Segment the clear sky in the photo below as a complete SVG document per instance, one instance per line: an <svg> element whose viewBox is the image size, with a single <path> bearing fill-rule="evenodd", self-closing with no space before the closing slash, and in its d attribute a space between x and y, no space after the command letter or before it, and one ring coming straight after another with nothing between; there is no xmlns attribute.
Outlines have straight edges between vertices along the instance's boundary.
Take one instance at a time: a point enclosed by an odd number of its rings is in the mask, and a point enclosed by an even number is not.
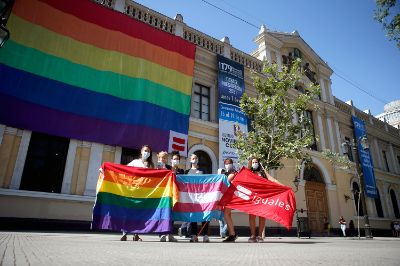
<svg viewBox="0 0 400 266"><path fill-rule="evenodd" d="M333 95L344 101L352 99L356 107L362 110L370 109L373 115L382 114L384 104L400 98L400 52L395 43L388 40L386 34L381 25L372 18L376 6L374 0L334 1L325 1L311 0L307 1L283 0L276 1L264 0L206 0L209 2L257 26L264 24L271 30L286 32L298 31L301 36L314 50L336 73L375 97L372 97L351 85L335 74L331 75ZM218 39L228 36L232 45L245 52L249 53L256 49L256 45L253 41L259 30L215 8L200 0L138 0L137 2L172 18L178 13L182 14L187 25Z"/></svg>

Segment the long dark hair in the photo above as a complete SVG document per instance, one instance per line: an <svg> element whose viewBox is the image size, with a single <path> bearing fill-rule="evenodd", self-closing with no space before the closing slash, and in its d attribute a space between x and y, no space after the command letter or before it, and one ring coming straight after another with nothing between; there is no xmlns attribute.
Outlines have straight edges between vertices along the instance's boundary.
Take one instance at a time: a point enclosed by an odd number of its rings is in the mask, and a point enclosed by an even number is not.
<svg viewBox="0 0 400 266"><path fill-rule="evenodd" d="M266 176L264 171L262 167L261 166L260 159L256 157L251 157L248 162L247 168L251 170L253 173L260 172L260 174L264 177ZM255 159L258 161L258 167L257 169L253 169L252 166L252 160Z"/></svg>
<svg viewBox="0 0 400 266"><path fill-rule="evenodd" d="M152 160L152 150L150 146L148 145L143 145L141 149L141 155L142 157L142 152L144 148L148 148L150 151L150 156L145 160L148 164L148 168L154 168L154 164Z"/></svg>

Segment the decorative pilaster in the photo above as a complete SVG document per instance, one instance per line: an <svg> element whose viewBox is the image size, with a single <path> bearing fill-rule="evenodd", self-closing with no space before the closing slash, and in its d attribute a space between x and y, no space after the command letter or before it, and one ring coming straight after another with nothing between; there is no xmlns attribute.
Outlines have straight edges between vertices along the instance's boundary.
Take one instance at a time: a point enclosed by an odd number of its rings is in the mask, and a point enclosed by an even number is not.
<svg viewBox="0 0 400 266"><path fill-rule="evenodd" d="M326 118L327 122L328 132L329 140L329 144L331 151L335 152L336 151L335 146L333 132L332 122L330 117L328 117Z"/></svg>
<svg viewBox="0 0 400 266"><path fill-rule="evenodd" d="M321 97L321 98L323 102L327 102L326 93L325 82L323 78L321 76L320 81Z"/></svg>
<svg viewBox="0 0 400 266"><path fill-rule="evenodd" d="M76 153L77 147L78 145L78 141L74 139L70 139L68 151L66 161L64 173L62 186L61 193L64 194L70 194L71 192L71 184L73 171Z"/></svg>
<svg viewBox="0 0 400 266"><path fill-rule="evenodd" d="M323 125L321 116L319 112L317 112L317 119L319 134L320 146L322 151L326 149L325 138L323 129Z"/></svg>
<svg viewBox="0 0 400 266"><path fill-rule="evenodd" d="M18 190L20 186L21 181L24 167L28 150L29 145L31 137L32 131L26 130L24 130L22 136L19 148L15 165L10 185L10 187L8 188Z"/></svg>
<svg viewBox="0 0 400 266"><path fill-rule="evenodd" d="M86 196L95 196L96 192L96 187L98 179L99 173L99 169L101 165L102 162L103 144L96 143L92 143L90 154L89 165L84 194Z"/></svg>

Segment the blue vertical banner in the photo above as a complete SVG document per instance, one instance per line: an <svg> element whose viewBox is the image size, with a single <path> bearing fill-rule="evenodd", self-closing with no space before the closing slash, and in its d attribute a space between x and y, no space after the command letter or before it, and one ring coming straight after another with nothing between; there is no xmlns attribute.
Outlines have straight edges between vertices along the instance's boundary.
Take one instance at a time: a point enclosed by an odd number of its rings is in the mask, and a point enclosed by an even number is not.
<svg viewBox="0 0 400 266"><path fill-rule="evenodd" d="M359 159L362 169L364 179L365 191L367 197L373 198L377 198L377 193L375 177L373 164L371 156L369 149L364 149L361 144L361 140L364 136L367 137L366 127L364 121L352 115L352 120L354 127L354 132L358 149Z"/></svg>
<svg viewBox="0 0 400 266"><path fill-rule="evenodd" d="M240 100L245 90L244 81L244 66L225 57L217 55L218 71L218 85L219 105L218 103L219 111L219 167L223 168L223 161L227 158L231 158L237 167L238 157L236 150L233 146L236 140L238 131L245 133L247 133L247 117L241 110L239 106L240 104Z"/></svg>

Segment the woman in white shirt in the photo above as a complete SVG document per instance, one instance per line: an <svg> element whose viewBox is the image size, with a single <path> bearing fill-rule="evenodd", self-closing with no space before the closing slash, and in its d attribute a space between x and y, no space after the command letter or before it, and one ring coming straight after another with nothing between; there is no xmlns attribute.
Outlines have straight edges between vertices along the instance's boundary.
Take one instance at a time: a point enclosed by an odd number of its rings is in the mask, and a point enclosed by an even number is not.
<svg viewBox="0 0 400 266"><path fill-rule="evenodd" d="M146 145L143 145L141 149L141 157L137 159L132 160L127 166L130 166L144 168L154 168L154 164L152 160L152 152L150 146ZM123 231L123 234L120 240L122 241L126 241L127 239L127 232ZM138 234L134 234L133 237L133 241L142 241Z"/></svg>

